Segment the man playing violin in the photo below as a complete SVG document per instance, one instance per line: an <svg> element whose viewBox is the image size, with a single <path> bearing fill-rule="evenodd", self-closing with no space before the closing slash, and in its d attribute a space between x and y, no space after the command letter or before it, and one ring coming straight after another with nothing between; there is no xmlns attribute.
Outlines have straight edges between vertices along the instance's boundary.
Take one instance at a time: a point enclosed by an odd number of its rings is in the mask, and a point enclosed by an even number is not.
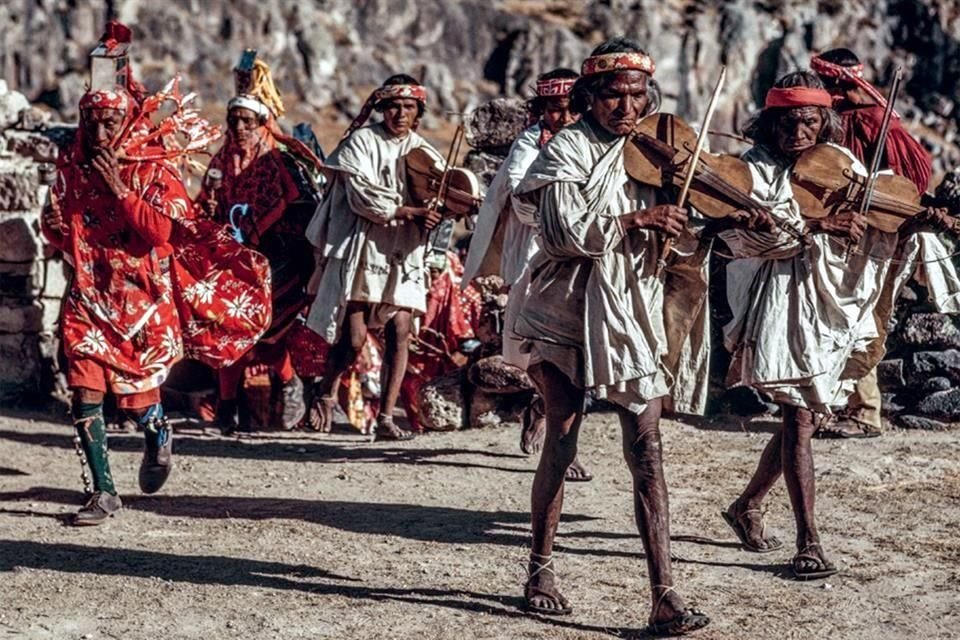
<svg viewBox="0 0 960 640"><path fill-rule="evenodd" d="M394 75L374 91L326 163L332 182L306 233L318 252L318 266L310 289L317 292L306 324L332 345L310 416L324 430L329 430L340 377L355 360L366 339L368 329L383 327L386 335L382 377L382 396L375 434L378 440L408 440L414 435L398 428L392 418L407 365L411 333L414 329L414 318L425 313L427 292L425 261L427 232L439 222L442 215L433 208L407 205L403 158L414 148L430 145L415 132L426 105L426 90L409 75ZM384 116L381 123L363 126L374 109Z"/></svg>
<svg viewBox="0 0 960 640"><path fill-rule="evenodd" d="M811 68L820 78L831 95L842 123L842 143L862 162L869 163L875 154L886 102L878 90L863 78L863 64L850 49L839 48L831 50L811 59ZM938 295L941 284L957 278L951 266L939 259L949 253L934 233L902 234L905 240L890 271L884 293L877 307L879 335L871 350L871 358L878 361L882 357L885 339L885 328L900 288L910 278L920 261L927 262L931 271L931 297L941 311L950 312L949 301L952 287L943 295ZM832 438L858 438L875 437L881 434L881 396L874 366L858 383L846 406L834 419L824 422L817 433L817 437ZM926 192L932 172L932 160L925 148L905 130L898 115L893 112L879 167L912 180L921 196ZM924 225L951 232L953 225L945 210L931 209L912 220L909 226L916 232Z"/></svg>
<svg viewBox="0 0 960 640"><path fill-rule="evenodd" d="M765 534L761 511L762 501L782 473L797 523L797 551L791 566L797 579L823 578L839 571L824 553L814 519L815 485L811 438L820 419L830 414L830 407L844 403L859 375L847 367L855 353L863 353L878 333L873 311L883 286L889 260L896 249L898 236L868 227L866 216L847 211L823 218L805 220L792 192L791 173L795 159L818 144L841 140L841 122L831 107L833 100L813 73L799 72L782 77L767 95L764 109L744 132L756 143L743 157L753 173L753 198L768 204L769 213L780 225L775 232L730 230L719 233L734 256L727 268L727 296L733 318L724 328L725 345L733 354L730 376L734 384L749 385L771 397L782 407L782 426L763 450L757 469L742 494L722 515L749 551L771 552L784 546L777 538ZM782 231L783 224L809 232L806 243ZM848 243L861 241L870 251L847 254ZM850 155L853 170L864 176L866 169Z"/></svg>
<svg viewBox="0 0 960 640"><path fill-rule="evenodd" d="M527 370L530 355L520 352L522 340L513 330L517 314L526 296L530 273L529 264L541 249L536 238L537 225L535 208L515 197L512 192L521 181L542 147L564 127L577 121L580 115L571 108L570 93L580 74L570 69L558 68L543 74L537 80L535 97L529 101L528 108L533 124L521 133L512 145L491 185L478 215L477 225L466 261L462 287L478 276L496 272L502 276L509 292L503 323L503 360L508 364ZM527 454L537 453L542 446L545 430L542 399L537 395L524 412L520 448ZM567 481L589 481L593 477L576 458L567 471ZM498 256L500 264L491 264ZM499 237L503 241L496 247Z"/></svg>
<svg viewBox="0 0 960 640"><path fill-rule="evenodd" d="M676 237L680 245L699 242L686 232L687 210L668 204L659 204L654 189L628 179L623 164L623 148L638 121L658 107L653 60L634 41L617 37L598 47L582 65L582 73L572 92L572 107L584 117L558 132L541 151L514 193L536 206L542 250L533 260L528 294L515 323L515 332L524 339L522 349L531 356L528 370L543 397L546 417L546 436L532 491L532 546L524 595L528 611L555 616L572 612L568 600L558 589L552 552L563 502L565 472L576 456L586 390L591 389L615 405L622 425L624 454L633 477L635 514L646 555L651 591L650 631L656 635L686 633L708 625L708 617L687 606L672 584L667 490L662 465L659 423L663 397L670 393L670 380L661 362L666 346L663 312L664 277L655 271L662 236Z"/></svg>

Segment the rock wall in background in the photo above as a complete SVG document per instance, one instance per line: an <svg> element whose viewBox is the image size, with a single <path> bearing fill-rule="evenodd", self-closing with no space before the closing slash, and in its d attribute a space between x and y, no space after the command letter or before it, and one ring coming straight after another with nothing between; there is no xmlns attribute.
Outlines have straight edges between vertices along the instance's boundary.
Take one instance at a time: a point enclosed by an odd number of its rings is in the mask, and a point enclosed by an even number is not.
<svg viewBox="0 0 960 640"><path fill-rule="evenodd" d="M667 97L665 108L688 118L700 117L721 63L729 67L728 85L714 129L739 129L778 74L806 65L812 52L836 46L850 46L867 62L867 76L885 81L895 60L905 66L908 82L903 114L912 127L940 157L938 169L951 168L960 158L954 146L960 73L960 0L696 0L589 0L585 2L538 0L172 0L164 3L141 0L78 1L38 0L0 3L0 76L30 99L48 102L70 119L83 86L86 57L108 17L119 18L134 27L137 43L134 51L137 73L152 89L180 70L211 108L221 106L232 88L231 68L243 47L255 46L274 67L283 93L296 98L298 119L308 119L319 108L353 115L367 91L389 74L402 70L421 76L435 96L436 113L468 110L488 97L526 95L536 75L557 65L576 67L589 50L607 36L624 33L641 40L659 62L657 76Z"/></svg>

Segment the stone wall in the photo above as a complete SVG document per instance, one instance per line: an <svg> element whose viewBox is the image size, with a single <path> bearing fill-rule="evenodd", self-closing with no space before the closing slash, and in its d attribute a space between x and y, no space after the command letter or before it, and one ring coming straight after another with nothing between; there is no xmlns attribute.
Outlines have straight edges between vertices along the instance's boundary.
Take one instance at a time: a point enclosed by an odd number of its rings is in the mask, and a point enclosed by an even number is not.
<svg viewBox="0 0 960 640"><path fill-rule="evenodd" d="M33 402L46 397L53 388L56 366L54 330L66 281L61 260L52 258L50 249L44 245L39 233L39 213L48 188L43 182L53 176L52 166L57 154L57 145L51 140L46 115L30 107L24 95L9 90L4 82L0 80L0 403Z"/></svg>

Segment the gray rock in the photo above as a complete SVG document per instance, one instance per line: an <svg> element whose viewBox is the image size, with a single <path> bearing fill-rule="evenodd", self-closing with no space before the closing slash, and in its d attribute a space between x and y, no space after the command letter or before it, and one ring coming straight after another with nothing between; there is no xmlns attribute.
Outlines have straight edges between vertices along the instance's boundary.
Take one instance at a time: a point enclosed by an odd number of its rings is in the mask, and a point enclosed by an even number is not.
<svg viewBox="0 0 960 640"><path fill-rule="evenodd" d="M474 386L490 394L504 395L522 393L533 393L533 383L525 371L516 367L505 363L501 354L482 359L470 366L467 375L467 380Z"/></svg>
<svg viewBox="0 0 960 640"><path fill-rule="evenodd" d="M43 309L37 304L15 304L0 298L0 333L36 333L42 330Z"/></svg>
<svg viewBox="0 0 960 640"><path fill-rule="evenodd" d="M20 121L22 112L30 108L30 104L26 97L19 91L10 91L5 80L0 79L0 131L8 128L16 124Z"/></svg>
<svg viewBox="0 0 960 640"><path fill-rule="evenodd" d="M906 410L905 400L901 394L889 393L881 393L881 404L883 415L893 415Z"/></svg>
<svg viewBox="0 0 960 640"><path fill-rule="evenodd" d="M496 99L480 106L473 111L467 119L465 133L467 143L475 149L481 150L502 149L510 146L526 126L527 112L524 101L517 99Z"/></svg>
<svg viewBox="0 0 960 640"><path fill-rule="evenodd" d="M952 382L949 378L942 376L938 376L928 379L923 382L920 388L921 391L929 393L948 390L954 387Z"/></svg>
<svg viewBox="0 0 960 640"><path fill-rule="evenodd" d="M445 431L462 429L465 422L465 400L463 396L463 368L436 378L421 386L418 392L418 400L421 411L420 421L429 429Z"/></svg>
<svg viewBox="0 0 960 640"><path fill-rule="evenodd" d="M902 343L909 346L928 348L953 348L960 347L960 329L952 317L944 314L928 313L917 313L908 317L903 323L899 331L899 337Z"/></svg>
<svg viewBox="0 0 960 640"><path fill-rule="evenodd" d="M898 358L896 359L890 359L881 361L877 366L878 383L882 390L892 390L901 388L905 385L904 374L904 363L902 359Z"/></svg>
<svg viewBox="0 0 960 640"><path fill-rule="evenodd" d="M472 150L464 157L463 166L471 171L479 178L485 189L489 186L504 160L505 156L497 154L474 150Z"/></svg>
<svg viewBox="0 0 960 640"><path fill-rule="evenodd" d="M18 400L36 394L39 385L41 358L38 334L0 334L0 401Z"/></svg>
<svg viewBox="0 0 960 640"><path fill-rule="evenodd" d="M18 163L11 165L0 160L0 211L23 211L32 209L38 206L38 197L39 179L35 166L30 164Z"/></svg>
<svg viewBox="0 0 960 640"><path fill-rule="evenodd" d="M954 425L925 417L913 415L899 415L894 420L896 424L904 428L934 431L940 431L952 428Z"/></svg>
<svg viewBox="0 0 960 640"><path fill-rule="evenodd" d="M17 262L30 262L38 257L40 248L38 238L24 218L15 218L0 222L0 261ZM0 185L2 185L2 175L0 175Z"/></svg>
<svg viewBox="0 0 960 640"><path fill-rule="evenodd" d="M46 136L39 133L23 131L8 131L5 136L8 150L21 156L29 158L37 162L51 163L56 161L58 154L58 148L55 142Z"/></svg>
<svg viewBox="0 0 960 640"><path fill-rule="evenodd" d="M915 386L921 384L924 379L935 376L945 376L956 382L960 382L960 351L952 349L941 351L920 351L913 354L907 382L908 386Z"/></svg>
<svg viewBox="0 0 960 640"><path fill-rule="evenodd" d="M936 392L932 393L918 402L916 406L916 412L924 416L929 417L937 418L949 421L955 421L960 420L960 388L955 388L949 390Z"/></svg>

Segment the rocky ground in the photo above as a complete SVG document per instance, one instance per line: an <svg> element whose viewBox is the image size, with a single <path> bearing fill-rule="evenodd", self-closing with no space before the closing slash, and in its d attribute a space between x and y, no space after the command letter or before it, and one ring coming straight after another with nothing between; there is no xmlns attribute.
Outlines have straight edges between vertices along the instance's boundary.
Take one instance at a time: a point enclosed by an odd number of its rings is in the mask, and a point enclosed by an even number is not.
<svg viewBox="0 0 960 640"><path fill-rule="evenodd" d="M0 420L0 637L5 638L418 638L601 638L622 636L642 624L647 608L646 570L632 522L629 481L620 457L619 433L612 415L590 415L584 434L582 456L597 476L591 484L570 486L558 557L567 592L577 608L571 617L555 620L532 619L519 610L528 525L528 494L535 462L519 455L513 430L477 430L427 436L401 445L370 444L346 432L323 438L296 434L265 435L239 440L209 435L197 428L182 428L176 441L177 469L161 496L142 496L134 492L140 437L125 434L112 438L114 469L128 509L101 528L78 530L61 525L80 500L78 469L69 427L45 415L14 414ZM956 535L960 505L960 447L955 432L894 431L877 440L856 442L816 441L821 531L826 547L847 571L828 582L802 584L785 577L789 551L757 556L741 551L718 515L745 481L775 422L664 423L664 436L671 493L676 578L683 593L715 620L698 638L955 638L960 624L960 544ZM791 540L793 527L784 489L778 487L769 500L768 527Z"/></svg>

